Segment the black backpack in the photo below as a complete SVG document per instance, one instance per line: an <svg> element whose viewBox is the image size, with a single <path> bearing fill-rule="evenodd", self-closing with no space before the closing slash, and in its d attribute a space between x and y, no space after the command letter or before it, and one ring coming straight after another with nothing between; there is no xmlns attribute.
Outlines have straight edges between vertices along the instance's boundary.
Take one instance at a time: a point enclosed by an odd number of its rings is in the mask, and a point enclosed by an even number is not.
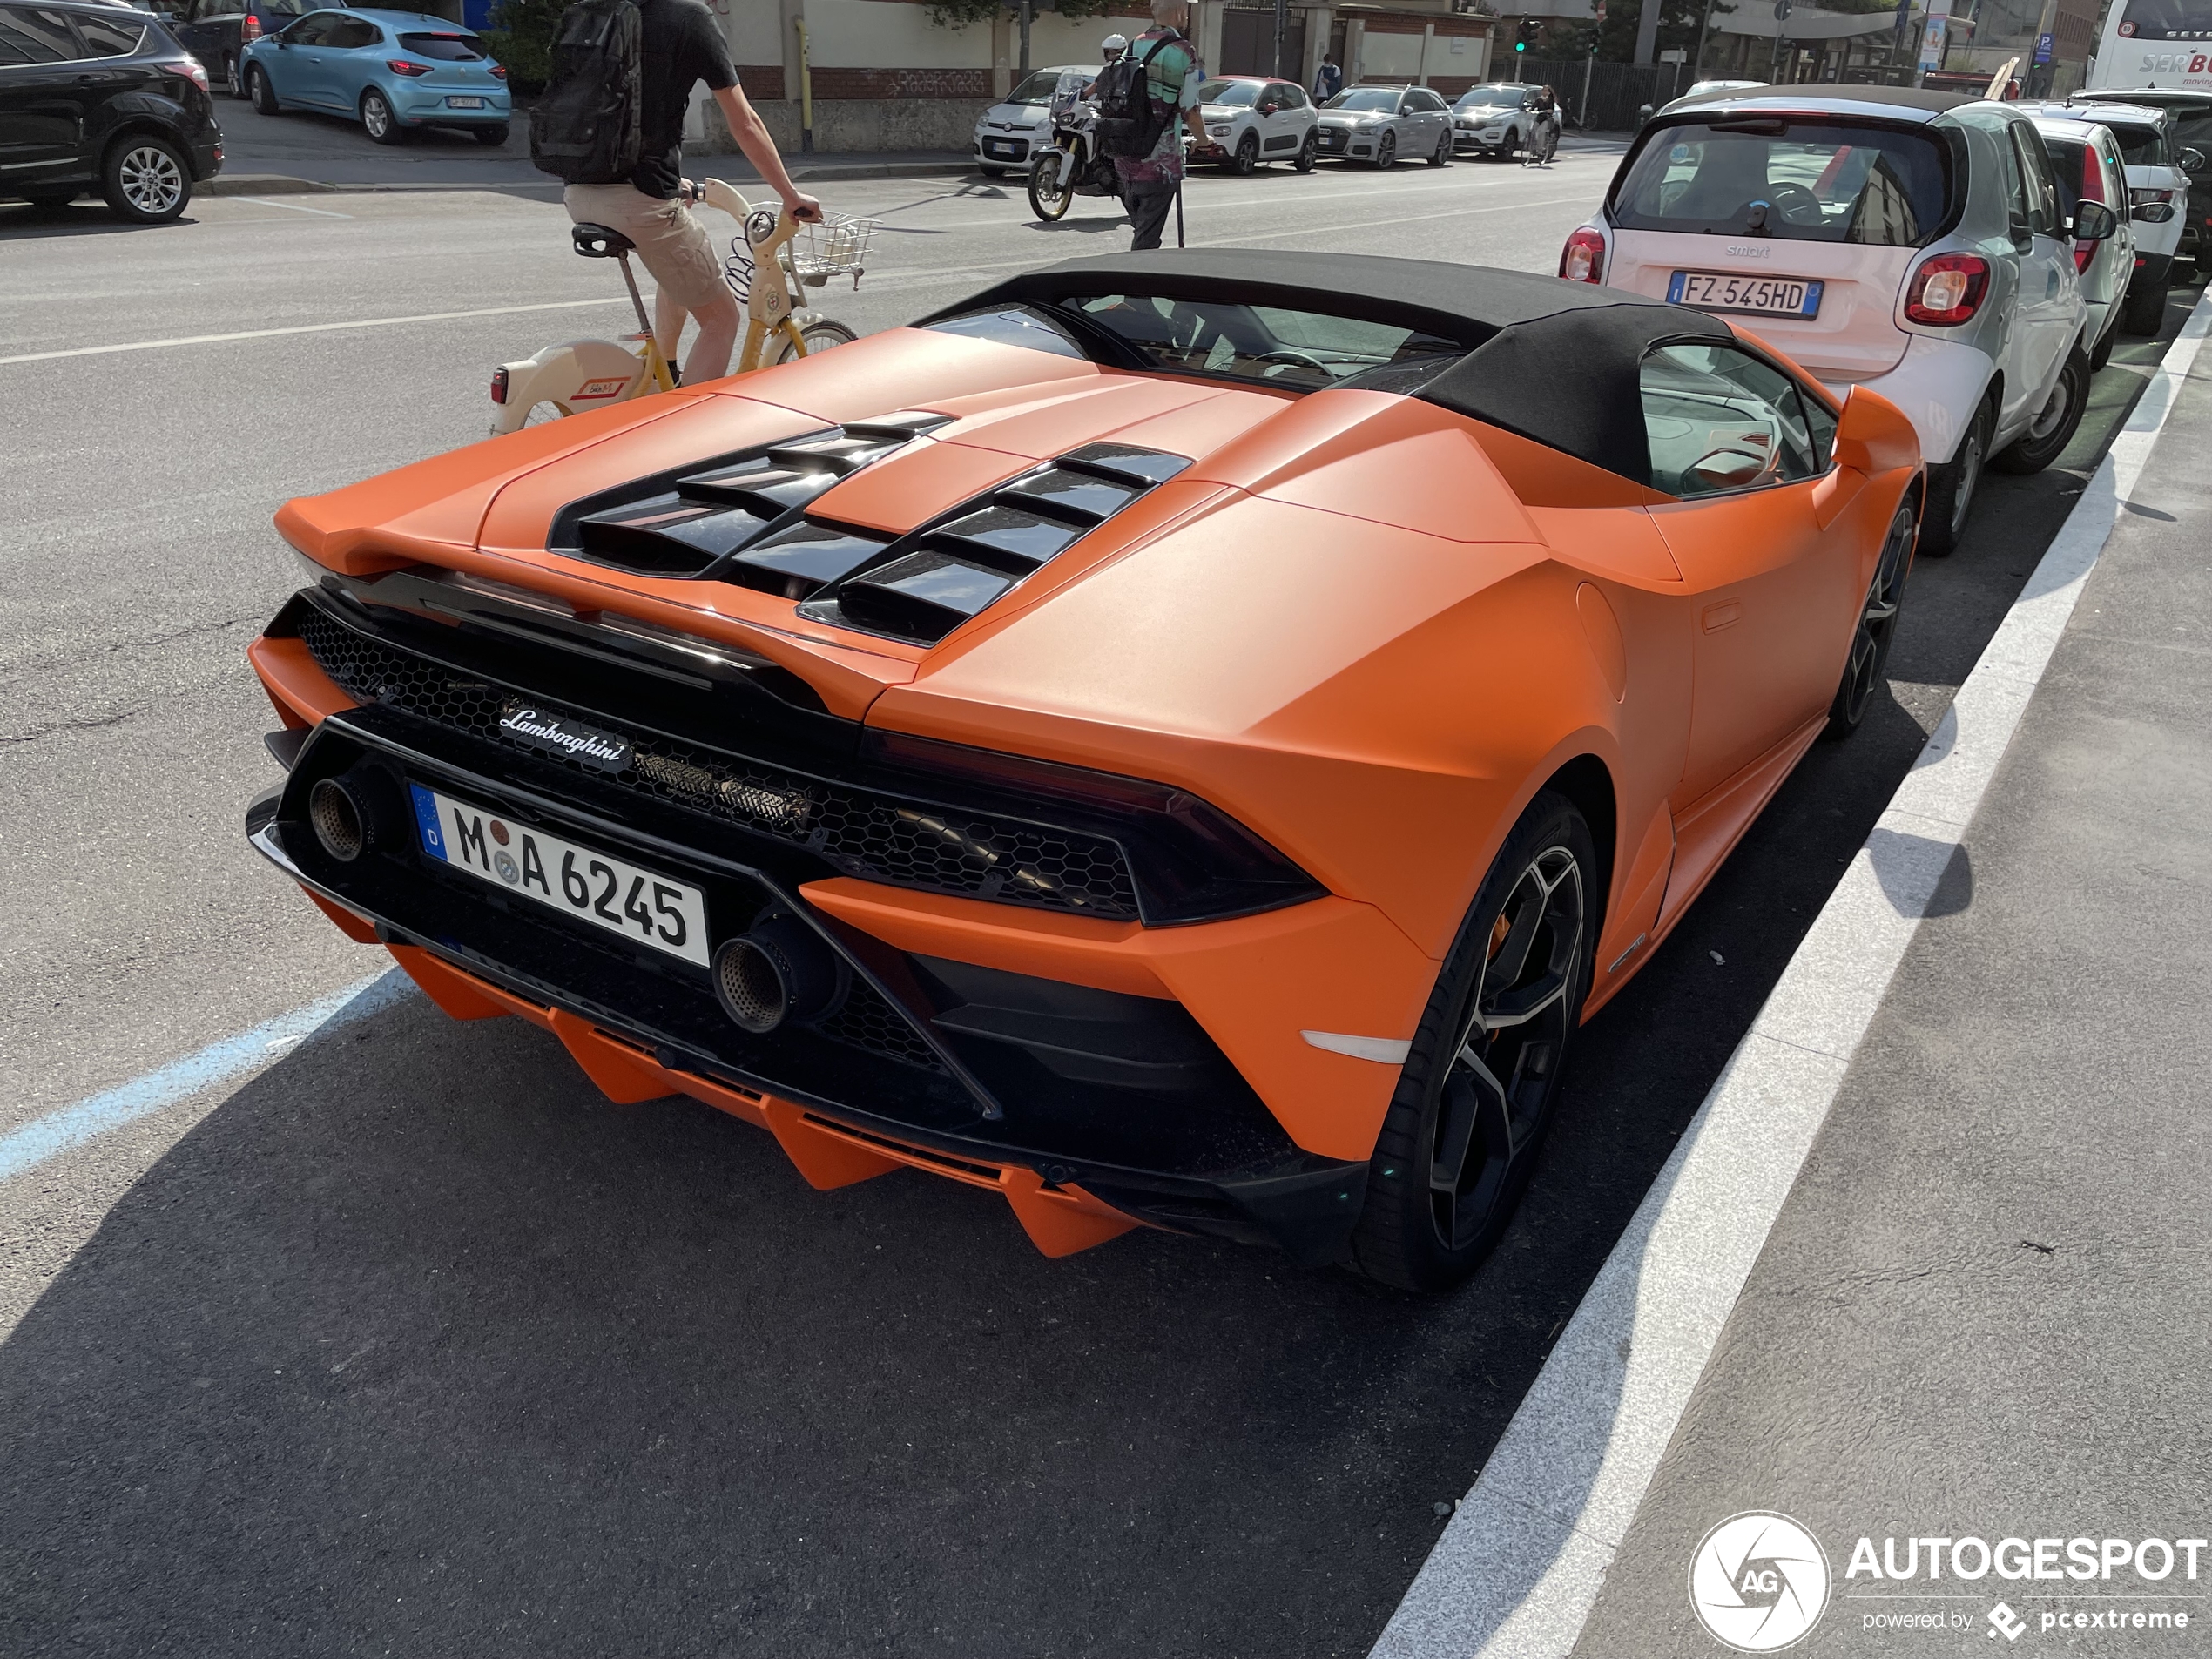
<svg viewBox="0 0 2212 1659"><path fill-rule="evenodd" d="M640 12L633 0L578 0L563 12L551 51L551 68L547 87L531 115L531 158L536 166L571 184L610 184L626 181L637 165L641 151Z"/></svg>
<svg viewBox="0 0 2212 1659"><path fill-rule="evenodd" d="M1141 60L1130 50L1103 70L1096 84L1100 112L1096 130L1102 153L1110 157L1141 159L1150 155L1173 115L1157 112L1149 94L1147 72L1153 57L1167 45L1183 40L1181 34L1172 32L1152 44Z"/></svg>

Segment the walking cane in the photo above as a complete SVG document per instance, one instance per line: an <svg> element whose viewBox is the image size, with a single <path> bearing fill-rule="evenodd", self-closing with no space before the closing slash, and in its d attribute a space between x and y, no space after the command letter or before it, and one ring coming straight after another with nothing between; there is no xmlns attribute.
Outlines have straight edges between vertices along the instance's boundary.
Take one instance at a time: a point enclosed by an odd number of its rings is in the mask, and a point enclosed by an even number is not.
<svg viewBox="0 0 2212 1659"><path fill-rule="evenodd" d="M1176 207L1177 225L1177 249L1184 248L1184 238L1182 190L1183 180L1179 175L1177 181L1176 198Z"/></svg>

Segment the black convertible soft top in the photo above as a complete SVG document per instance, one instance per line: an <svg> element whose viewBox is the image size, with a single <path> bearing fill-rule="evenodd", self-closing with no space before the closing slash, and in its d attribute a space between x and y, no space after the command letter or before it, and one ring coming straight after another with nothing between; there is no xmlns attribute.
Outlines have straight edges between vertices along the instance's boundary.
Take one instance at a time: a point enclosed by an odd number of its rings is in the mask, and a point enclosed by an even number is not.
<svg viewBox="0 0 2212 1659"><path fill-rule="evenodd" d="M1733 341L1728 326L1701 312L1606 288L1489 267L1365 255L1228 248L1133 253L1071 260L1009 279L919 321L918 327L1006 305L1045 305L1111 293L1134 293L1173 300L1278 307L1403 327L1459 342L1467 354L1394 388L1501 427L1645 484L1651 472L1638 382L1638 366L1650 347L1666 342Z"/></svg>

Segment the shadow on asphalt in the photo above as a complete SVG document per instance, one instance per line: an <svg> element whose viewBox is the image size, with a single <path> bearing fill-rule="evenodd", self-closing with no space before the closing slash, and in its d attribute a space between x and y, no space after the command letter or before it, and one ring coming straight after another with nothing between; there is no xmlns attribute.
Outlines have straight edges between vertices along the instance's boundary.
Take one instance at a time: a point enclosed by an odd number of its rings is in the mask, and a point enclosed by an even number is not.
<svg viewBox="0 0 2212 1659"><path fill-rule="evenodd" d="M827 1195L808 1190L765 1135L688 1102L609 1107L543 1035L512 1021L455 1025L415 999L296 1053L223 1103L128 1191L0 1350L0 1649L587 1653L1356 1654L1366 1649L1502 1428L1556 1334L2079 489L2081 469L1997 480L1961 551L1915 570L1891 664L1893 689L1850 744L1817 746L1650 967L1582 1035L1557 1124L1521 1211L1494 1261L1460 1295L1427 1302L1229 1245L1141 1232L1058 1264L1040 1258L990 1195L906 1172ZM2067 462L2093 458L2161 348L2144 343L2097 381L2096 420Z"/></svg>

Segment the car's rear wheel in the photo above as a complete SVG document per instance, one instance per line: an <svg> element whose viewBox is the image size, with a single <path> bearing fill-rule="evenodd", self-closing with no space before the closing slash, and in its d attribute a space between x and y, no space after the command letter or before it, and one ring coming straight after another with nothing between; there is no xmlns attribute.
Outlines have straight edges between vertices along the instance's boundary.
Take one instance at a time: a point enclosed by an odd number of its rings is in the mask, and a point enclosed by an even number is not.
<svg viewBox="0 0 2212 1659"><path fill-rule="evenodd" d="M268 76L260 65L253 64L246 70L246 94L257 113L266 116L274 116L280 113L280 107Z"/></svg>
<svg viewBox="0 0 2212 1659"><path fill-rule="evenodd" d="M1366 1200L1352 1243L1353 1263L1369 1276L1412 1291L1443 1291L1467 1278L1494 1246L1525 1188L1550 1118L1568 1046L1588 989L1602 895L1592 837L1581 813L1563 795L1541 791L1510 833L1478 892L1413 1039L1370 1166Z"/></svg>
<svg viewBox="0 0 2212 1659"><path fill-rule="evenodd" d="M226 54L222 65L222 79L226 94L234 98L244 99L246 91L240 78L239 62L233 55Z"/></svg>
<svg viewBox="0 0 2212 1659"><path fill-rule="evenodd" d="M140 224L166 223L179 217L190 199L191 177L182 152L166 140L151 134L132 133L118 139L108 151L102 174L102 192L113 214L127 222Z"/></svg>
<svg viewBox="0 0 2212 1659"><path fill-rule="evenodd" d="M360 106L361 119L368 136L376 143L390 145L402 145L408 137L406 128L401 125L383 94L373 87L362 93Z"/></svg>
<svg viewBox="0 0 2212 1659"><path fill-rule="evenodd" d="M1239 139L1232 158L1225 165L1225 170L1239 176L1249 176L1257 171L1259 162L1259 143L1256 133L1248 132Z"/></svg>
<svg viewBox="0 0 2212 1659"><path fill-rule="evenodd" d="M1065 217L1069 209L1075 192L1072 176L1064 185L1059 178L1063 158L1055 152L1040 155L1030 168L1028 192L1032 211L1042 222L1053 223Z"/></svg>
<svg viewBox="0 0 2212 1659"><path fill-rule="evenodd" d="M1822 737L1839 742L1858 729L1880 685L1897 624L1909 569L1918 517L1915 503L1908 498L1894 515L1853 635L1850 655Z"/></svg>
<svg viewBox="0 0 2212 1659"><path fill-rule="evenodd" d="M483 147L496 147L505 145L509 136L509 124L502 124L474 127L472 131L475 142Z"/></svg>
<svg viewBox="0 0 2212 1659"><path fill-rule="evenodd" d="M2065 450L2079 426L2086 404L2090 373L2086 356L2077 346L2069 352L2058 380L2026 433L1991 459L1992 467L2012 475L2030 475L2046 469Z"/></svg>
<svg viewBox="0 0 2212 1659"><path fill-rule="evenodd" d="M1919 546L1919 551L1932 556L1945 556L1955 550L1963 534L1986 461L1988 445L1994 421L1994 410L1986 397L1949 462L1929 468Z"/></svg>
<svg viewBox="0 0 2212 1659"><path fill-rule="evenodd" d="M2132 334L2155 335L2163 323L2168 301L2168 279L2161 279L2155 282L2145 282L2130 287L2123 303L2121 327Z"/></svg>
<svg viewBox="0 0 2212 1659"><path fill-rule="evenodd" d="M1318 159L1318 140L1316 129L1309 129L1293 161L1294 171L1302 173L1310 173L1314 171Z"/></svg>
<svg viewBox="0 0 2212 1659"><path fill-rule="evenodd" d="M1395 132L1386 132L1379 145L1374 164L1376 170L1386 170L1394 166L1396 159L1397 140Z"/></svg>

